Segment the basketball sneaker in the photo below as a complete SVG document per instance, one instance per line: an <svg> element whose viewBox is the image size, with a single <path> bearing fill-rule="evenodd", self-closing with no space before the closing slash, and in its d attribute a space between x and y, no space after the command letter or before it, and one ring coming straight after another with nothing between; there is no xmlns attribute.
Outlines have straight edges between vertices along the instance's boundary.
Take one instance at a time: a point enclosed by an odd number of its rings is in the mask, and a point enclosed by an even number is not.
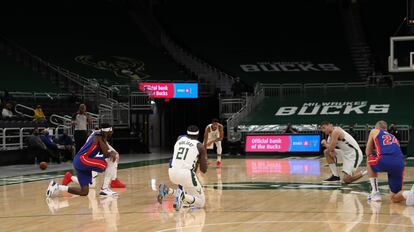
<svg viewBox="0 0 414 232"><path fill-rule="evenodd" d="M184 197L184 191L179 188L177 188L174 195L173 206L176 211L179 211L182 205Z"/></svg>
<svg viewBox="0 0 414 232"><path fill-rule="evenodd" d="M406 198L406 204L407 206L411 206L414 205L414 185L413 185Z"/></svg>
<svg viewBox="0 0 414 232"><path fill-rule="evenodd" d="M164 184L162 182L159 186L157 199L160 204L162 204L162 201L164 197L168 194L168 187Z"/></svg>
<svg viewBox="0 0 414 232"><path fill-rule="evenodd" d="M126 185L121 182L117 177L116 179L111 181L111 185L110 183L111 188L126 188Z"/></svg>
<svg viewBox="0 0 414 232"><path fill-rule="evenodd" d="M105 197L117 197L118 195L118 193L113 191L112 190L108 188L104 188L103 190L102 188L99 194L100 196Z"/></svg>
<svg viewBox="0 0 414 232"><path fill-rule="evenodd" d="M331 177L322 181L324 183L329 184L333 184L340 183L340 177L332 175Z"/></svg>
<svg viewBox="0 0 414 232"><path fill-rule="evenodd" d="M220 161L216 161L216 167L221 167L222 165L222 163Z"/></svg>
<svg viewBox="0 0 414 232"><path fill-rule="evenodd" d="M371 192L368 196L368 201L378 202L382 201L382 199L381 195L379 191L375 191L377 192Z"/></svg>
<svg viewBox="0 0 414 232"><path fill-rule="evenodd" d="M46 197L53 197L58 190L59 188L59 184L57 184L53 179L49 184L48 188L46 192Z"/></svg>
<svg viewBox="0 0 414 232"><path fill-rule="evenodd" d="M65 186L66 186L70 183L72 182L72 174L70 172L66 172L64 176L61 184Z"/></svg>

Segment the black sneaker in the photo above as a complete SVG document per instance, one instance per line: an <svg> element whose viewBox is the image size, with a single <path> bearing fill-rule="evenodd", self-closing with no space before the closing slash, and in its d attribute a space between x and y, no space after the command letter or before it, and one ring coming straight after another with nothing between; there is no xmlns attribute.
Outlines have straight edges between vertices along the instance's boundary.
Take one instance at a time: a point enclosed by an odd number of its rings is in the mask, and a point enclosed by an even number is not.
<svg viewBox="0 0 414 232"><path fill-rule="evenodd" d="M327 179L322 181L324 183L335 183L335 184L339 182L340 182L340 177L332 175L331 177Z"/></svg>

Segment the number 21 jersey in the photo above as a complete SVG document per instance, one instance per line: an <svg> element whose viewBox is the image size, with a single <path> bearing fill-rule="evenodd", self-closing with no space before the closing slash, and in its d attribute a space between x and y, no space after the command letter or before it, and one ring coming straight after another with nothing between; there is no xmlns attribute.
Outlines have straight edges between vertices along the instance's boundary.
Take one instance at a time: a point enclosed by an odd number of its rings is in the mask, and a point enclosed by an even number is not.
<svg viewBox="0 0 414 232"><path fill-rule="evenodd" d="M198 159L199 154L197 146L198 143L201 143L197 140L194 140L187 137L187 136L183 136L178 138L177 142L175 143L174 150L173 159L171 165L172 168L186 169L190 170L194 169L196 163Z"/></svg>

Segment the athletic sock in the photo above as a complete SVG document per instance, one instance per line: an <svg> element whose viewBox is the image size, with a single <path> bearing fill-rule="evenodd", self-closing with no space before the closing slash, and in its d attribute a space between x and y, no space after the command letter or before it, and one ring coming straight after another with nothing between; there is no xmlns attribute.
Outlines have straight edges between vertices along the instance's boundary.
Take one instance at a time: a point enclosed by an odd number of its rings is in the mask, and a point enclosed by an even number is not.
<svg viewBox="0 0 414 232"><path fill-rule="evenodd" d="M371 185L372 191L371 191L372 193L380 191L378 189L378 183L377 178L369 178Z"/></svg>
<svg viewBox="0 0 414 232"><path fill-rule="evenodd" d="M109 160L107 163L107 167L104 174L104 179L102 187L104 189L109 188L109 185L112 180L113 175L115 172L116 166L115 168L115 163Z"/></svg>
<svg viewBox="0 0 414 232"><path fill-rule="evenodd" d="M361 170L361 175L364 176L366 176L368 174L367 170L363 170L362 172Z"/></svg>
<svg viewBox="0 0 414 232"><path fill-rule="evenodd" d="M219 155L217 155L217 161L220 162L221 162L221 154Z"/></svg>
<svg viewBox="0 0 414 232"><path fill-rule="evenodd" d="M71 179L73 182L78 183L79 183L77 176L72 176Z"/></svg>
<svg viewBox="0 0 414 232"><path fill-rule="evenodd" d="M115 161L114 164L115 169L114 170L113 177L112 175L112 180L118 179L117 178L117 173L118 163L119 162Z"/></svg>
<svg viewBox="0 0 414 232"><path fill-rule="evenodd" d="M59 191L66 192L68 192L68 188L70 188L68 186L60 185L58 185L58 187Z"/></svg>
<svg viewBox="0 0 414 232"><path fill-rule="evenodd" d="M329 164L329 167L331 171L334 176L339 177L339 173L338 175L336 164L332 163L334 164Z"/></svg>

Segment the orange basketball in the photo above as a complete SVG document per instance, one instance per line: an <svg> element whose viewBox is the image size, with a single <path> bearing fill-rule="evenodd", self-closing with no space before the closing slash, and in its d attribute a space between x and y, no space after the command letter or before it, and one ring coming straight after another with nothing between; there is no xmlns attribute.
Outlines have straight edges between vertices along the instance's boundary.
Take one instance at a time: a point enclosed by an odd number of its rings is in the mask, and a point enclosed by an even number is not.
<svg viewBox="0 0 414 232"><path fill-rule="evenodd" d="M39 165L39 167L42 171L43 170L47 169L48 165L49 164L45 162L41 162Z"/></svg>

